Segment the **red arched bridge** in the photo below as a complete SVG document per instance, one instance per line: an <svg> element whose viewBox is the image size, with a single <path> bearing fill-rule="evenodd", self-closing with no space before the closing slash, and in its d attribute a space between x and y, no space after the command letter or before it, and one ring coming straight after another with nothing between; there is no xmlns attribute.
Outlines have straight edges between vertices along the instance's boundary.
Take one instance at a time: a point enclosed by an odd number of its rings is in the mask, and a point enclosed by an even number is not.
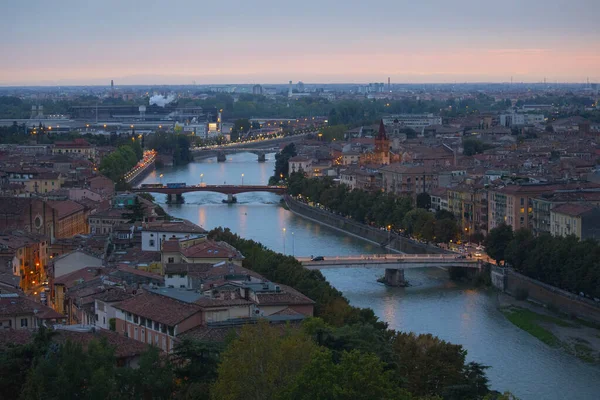
<svg viewBox="0 0 600 400"><path fill-rule="evenodd" d="M208 185L204 184L196 185L189 185L181 183L169 183L165 185L159 184L144 184L139 187L131 189L134 192L148 192L165 194L170 195L180 195L191 192L214 192L229 195L234 195L249 192L266 192L278 194L283 194L286 192L286 188L282 186L245 185Z"/></svg>

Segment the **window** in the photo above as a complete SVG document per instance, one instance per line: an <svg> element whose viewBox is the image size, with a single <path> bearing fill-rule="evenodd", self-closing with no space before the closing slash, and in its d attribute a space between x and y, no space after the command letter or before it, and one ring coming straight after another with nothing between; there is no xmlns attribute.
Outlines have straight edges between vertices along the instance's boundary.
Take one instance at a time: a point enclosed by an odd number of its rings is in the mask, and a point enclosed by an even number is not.
<svg viewBox="0 0 600 400"><path fill-rule="evenodd" d="M28 326L28 322L27 318L22 318L21 321L21 327L26 327Z"/></svg>
<svg viewBox="0 0 600 400"><path fill-rule="evenodd" d="M155 241L153 240L149 240L149 246L154 247L155 245Z"/></svg>
<svg viewBox="0 0 600 400"><path fill-rule="evenodd" d="M153 329L157 331L159 331L159 325L161 325L157 322L154 322L154 327Z"/></svg>
<svg viewBox="0 0 600 400"><path fill-rule="evenodd" d="M152 320L148 319L147 321L147 325L145 325L149 328L152 328Z"/></svg>
<svg viewBox="0 0 600 400"><path fill-rule="evenodd" d="M139 321L138 316L136 315L134 315L133 320L134 323L138 323Z"/></svg>
<svg viewBox="0 0 600 400"><path fill-rule="evenodd" d="M168 333L170 336L174 336L174 327L168 327Z"/></svg>
<svg viewBox="0 0 600 400"><path fill-rule="evenodd" d="M523 206L524 206L524 198L520 198L520 205Z"/></svg>
<svg viewBox="0 0 600 400"><path fill-rule="evenodd" d="M168 259L168 263L174 263L174 258L173 257L169 257Z"/></svg>

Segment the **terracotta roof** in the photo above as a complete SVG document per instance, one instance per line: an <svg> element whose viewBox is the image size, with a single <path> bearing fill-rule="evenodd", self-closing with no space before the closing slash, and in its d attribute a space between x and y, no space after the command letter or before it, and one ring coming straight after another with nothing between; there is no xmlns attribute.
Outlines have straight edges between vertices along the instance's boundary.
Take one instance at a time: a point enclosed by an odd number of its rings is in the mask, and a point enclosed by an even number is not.
<svg viewBox="0 0 600 400"><path fill-rule="evenodd" d="M84 210L84 206L74 201L70 200L65 200L63 201L49 201L47 202L52 208L56 210L58 215L59 219L61 219L74 214L78 212L82 212Z"/></svg>
<svg viewBox="0 0 600 400"><path fill-rule="evenodd" d="M0 316L5 316L34 315L39 319L61 319L65 318L63 315L58 313L52 309L24 296L16 296L12 297L0 297Z"/></svg>
<svg viewBox="0 0 600 400"><path fill-rule="evenodd" d="M379 170L383 172L390 172L404 174L433 174L435 173L433 168L425 166L415 166L400 164L391 164L380 168Z"/></svg>
<svg viewBox="0 0 600 400"><path fill-rule="evenodd" d="M120 271L140 276L157 279L158 280L163 280L163 276L162 275L153 273L139 269L134 268L126 265L120 264L115 268Z"/></svg>
<svg viewBox="0 0 600 400"><path fill-rule="evenodd" d="M196 244L180 250L183 255L189 258L216 258L220 259L225 258L238 258L239 254L237 251L221 242L217 242L210 240L206 240Z"/></svg>
<svg viewBox="0 0 600 400"><path fill-rule="evenodd" d="M555 207L550 211L553 213L558 213L571 216L579 216L592 210L597 207L593 205L589 204L585 204L565 203L567 204L562 204Z"/></svg>
<svg viewBox="0 0 600 400"><path fill-rule="evenodd" d="M129 293L124 290L116 288L111 288L93 297L97 300L109 303L120 301L124 301L133 297L133 295Z"/></svg>
<svg viewBox="0 0 600 400"><path fill-rule="evenodd" d="M83 268L64 275L57 277L54 281L54 285L64 285L67 289L75 286L81 283L92 280L100 275L104 269L103 267L85 267Z"/></svg>
<svg viewBox="0 0 600 400"><path fill-rule="evenodd" d="M144 224L143 229L144 231L161 232L168 232L191 233L206 233L207 231L199 226L187 220L183 219L180 221L164 221L155 222Z"/></svg>
<svg viewBox="0 0 600 400"><path fill-rule="evenodd" d="M307 157L303 156L294 156L289 159L289 162L306 162L311 160Z"/></svg>
<svg viewBox="0 0 600 400"><path fill-rule="evenodd" d="M115 308L135 314L148 319L162 323L168 326L173 326L199 312L201 307L195 305L179 301L166 296L146 292L124 301L114 306Z"/></svg>
<svg viewBox="0 0 600 400"><path fill-rule="evenodd" d="M277 284L281 287L281 292L271 292L265 293L257 292L256 294L258 301L258 305L286 305L315 304L315 302L306 296L291 287L280 284Z"/></svg>

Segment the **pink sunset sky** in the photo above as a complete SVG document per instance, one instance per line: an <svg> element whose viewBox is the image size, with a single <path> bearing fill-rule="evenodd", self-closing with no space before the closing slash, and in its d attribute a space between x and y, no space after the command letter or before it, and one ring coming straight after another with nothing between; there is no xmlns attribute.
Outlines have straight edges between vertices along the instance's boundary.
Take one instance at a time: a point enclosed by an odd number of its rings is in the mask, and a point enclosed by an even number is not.
<svg viewBox="0 0 600 400"><path fill-rule="evenodd" d="M110 0L88 5L80 1L47 2L34 0L3 5L4 22L0 28L0 50L4 57L0 67L0 85L106 84L112 79L120 84L259 83L283 83L289 80L309 82L338 83L385 81L389 75L393 82L479 82L520 81L579 82L600 80L600 2L591 0L538 0L493 2L461 0L452 2L425 0L410 2L401 0L372 2L309 0L295 3L266 0L244 1L233 0L220 4L206 4L202 1L139 2Z"/></svg>

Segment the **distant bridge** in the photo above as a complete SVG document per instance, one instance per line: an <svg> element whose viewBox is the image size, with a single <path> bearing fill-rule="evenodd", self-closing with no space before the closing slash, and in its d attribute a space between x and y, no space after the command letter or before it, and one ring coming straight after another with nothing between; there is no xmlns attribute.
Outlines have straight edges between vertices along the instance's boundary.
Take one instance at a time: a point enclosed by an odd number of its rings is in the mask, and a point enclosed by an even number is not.
<svg viewBox="0 0 600 400"><path fill-rule="evenodd" d="M311 270L316 270L338 268L359 268L392 269L408 269L444 266L448 267L453 266L458 267L479 268L481 264L479 259L461 258L454 254L388 254L384 255L380 254L372 255L345 256L341 257L326 257L321 261L314 261L309 257L297 257L304 267Z"/></svg>
<svg viewBox="0 0 600 400"><path fill-rule="evenodd" d="M214 192L228 195L232 195L249 192L266 192L278 194L284 194L288 188L281 186L244 185L201 185L188 185L181 187L169 187L166 185L157 185L137 187L131 190L134 192L145 192L158 193L170 195L180 195L191 192Z"/></svg>

